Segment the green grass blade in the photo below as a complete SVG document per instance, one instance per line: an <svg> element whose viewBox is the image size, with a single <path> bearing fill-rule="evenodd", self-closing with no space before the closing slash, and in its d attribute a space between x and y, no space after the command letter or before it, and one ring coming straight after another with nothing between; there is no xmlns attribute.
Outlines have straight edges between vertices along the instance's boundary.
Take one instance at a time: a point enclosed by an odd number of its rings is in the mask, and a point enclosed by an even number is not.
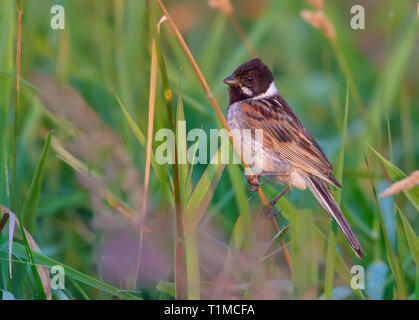
<svg viewBox="0 0 419 320"><path fill-rule="evenodd" d="M354 100L356 104L366 123L370 122L369 116L362 101L357 85L352 74L351 69L348 64L345 58L343 51L336 45L331 44L335 54L336 58L339 65L347 81L347 85Z"/></svg>
<svg viewBox="0 0 419 320"><path fill-rule="evenodd" d="M196 225L200 222L208 207L218 183L225 167L225 165L221 164L210 164L206 169L195 188L190 197L185 207L184 217L185 225L185 233L187 233L195 228ZM219 149L215 154L213 159L219 155Z"/></svg>
<svg viewBox="0 0 419 320"><path fill-rule="evenodd" d="M419 239L408 220L398 207L397 206L397 211L401 219L408 244L409 249L412 257L416 264L416 277L415 292L415 296L416 300L419 300L419 244Z"/></svg>
<svg viewBox="0 0 419 320"><path fill-rule="evenodd" d="M34 173L29 191L25 201L23 212L22 221L25 227L29 233L33 234L35 223L40 191L43 179L47 157L49 152L51 141L51 137L52 133L50 132L47 137L40 159Z"/></svg>
<svg viewBox="0 0 419 320"><path fill-rule="evenodd" d="M207 117L211 115L211 114L206 105L200 101L192 97L185 93L183 93L183 100L191 107L195 109L195 111L196 111Z"/></svg>
<svg viewBox="0 0 419 320"><path fill-rule="evenodd" d="M32 252L24 231L24 226L31 235L34 230L35 223L40 191L42 183L47 158L51 141L51 133L49 133L47 138L38 164L35 170L30 188L29 189L25 202L21 218L19 218L22 235L31 269L35 282L36 287L34 287L37 291L33 293L40 299L46 299L46 295L42 283L39 273L36 267L33 263Z"/></svg>
<svg viewBox="0 0 419 320"><path fill-rule="evenodd" d="M419 239L415 233L415 232L409 222L405 216L399 208L397 208L397 211L402 221L406 237L410 251L412 257L417 265L419 265Z"/></svg>
<svg viewBox="0 0 419 320"><path fill-rule="evenodd" d="M7 148L6 138L7 136L7 116L9 107L10 99L11 78L8 74L12 71L12 43L14 27L13 10L13 3L6 1L2 1L0 5L0 48L3 48L0 51L0 202L7 205L9 204L7 197L7 189L4 169L6 164Z"/></svg>
<svg viewBox="0 0 419 320"><path fill-rule="evenodd" d="M34 262L33 253L37 252L36 251L32 251L28 242L28 241L24 228L23 224L20 218L16 217L19 221L19 223L23 240L24 246L24 247L31 271L35 281L36 287L33 287L33 292L36 298L44 300L46 300L46 293L44 290L40 276L38 271Z"/></svg>
<svg viewBox="0 0 419 320"><path fill-rule="evenodd" d="M187 298L190 300L200 300L200 271L198 251L196 245L196 239L195 234L196 233L192 232L185 235L185 257L187 273Z"/></svg>
<svg viewBox="0 0 419 320"><path fill-rule="evenodd" d="M345 261L341 255L336 255L335 268L336 272L341 279L346 283L350 283L353 274L351 274L349 269ZM327 236L326 235L319 227L315 225L316 234L320 237L325 241L327 240ZM357 289L353 289L354 293L361 299L365 300L367 297L363 290ZM288 202L286 202L287 206L291 208Z"/></svg>
<svg viewBox="0 0 419 320"><path fill-rule="evenodd" d="M402 221L404 230L411 254L413 259L418 266L419 264L419 239L415 233L415 232L409 222L406 218L405 216L399 208L397 208L397 211Z"/></svg>
<svg viewBox="0 0 419 320"><path fill-rule="evenodd" d="M386 159L378 152L372 147L368 144L369 147L379 159L385 168L387 172L392 179L396 181L399 181L407 177L405 173L392 163ZM403 190L403 192L410 201L415 207L419 212L419 187L415 187L409 190Z"/></svg>
<svg viewBox="0 0 419 320"><path fill-rule="evenodd" d="M386 226L384 222L383 214L377 196L376 190L371 176L370 175L371 186L372 184L373 193L376 205L379 215L379 219L381 226L386 250L387 258L388 262L396 283L400 297L405 300L407 299L407 290L404 282L402 278L402 274L391 247L387 231ZM369 168L367 160L365 159L368 170Z"/></svg>
<svg viewBox="0 0 419 320"><path fill-rule="evenodd" d="M187 293L188 299L196 300L200 298L200 269L198 251L196 246L195 229L204 216L211 201L225 167L225 165L221 164L212 165L210 164L205 171L192 194L185 208L185 214L184 218L185 224L185 257L187 272ZM214 155L217 156L218 152Z"/></svg>
<svg viewBox="0 0 419 320"><path fill-rule="evenodd" d="M389 117L387 112L386 114L386 125L387 129L388 143L390 157L390 161L393 162L393 149L392 144L391 131Z"/></svg>
<svg viewBox="0 0 419 320"><path fill-rule="evenodd" d="M15 0L16 6L18 12L22 12L23 10L22 4L22 0Z"/></svg>
<svg viewBox="0 0 419 320"><path fill-rule="evenodd" d="M225 33L226 24L227 20L225 15L218 12L210 28L209 37L205 43L205 45L200 53L198 60L199 64L202 65L202 71L206 78L211 81L213 77L214 71L214 66L217 65L217 58L222 51L221 49L223 37L224 37Z"/></svg>
<svg viewBox="0 0 419 320"><path fill-rule="evenodd" d="M74 279L70 277L69 279L70 279L72 283L75 287L85 299L86 300L90 300L89 296L86 293L81 287Z"/></svg>
<svg viewBox="0 0 419 320"><path fill-rule="evenodd" d="M332 294L334 274L335 269L336 251L337 240L336 225L335 227L336 222L332 219L330 226L329 236L328 241L326 256L326 265L324 285L324 300L332 300Z"/></svg>
<svg viewBox="0 0 419 320"><path fill-rule="evenodd" d="M114 90L112 90L123 113L132 131L137 139L144 148L145 144L145 136L144 134L130 115L126 109L118 96ZM156 162L154 155L152 151L150 160L154 171L161 185L166 185L166 181L164 178L163 174L162 169Z"/></svg>
<svg viewBox="0 0 419 320"><path fill-rule="evenodd" d="M379 128L379 123L383 116L387 113L396 94L397 94L403 73L407 66L409 58L413 51L413 47L417 38L417 36L419 21L417 17L413 17L408 29L403 31L398 42L393 46L394 50L387 60L383 75L379 77L379 81L374 93L371 103L371 118L375 126L369 129L373 130ZM373 135L377 135L376 131Z"/></svg>
<svg viewBox="0 0 419 320"><path fill-rule="evenodd" d="M333 280L334 276L336 255L337 235L337 224L333 219L331 222L327 249L326 260L325 282L324 287L324 299L328 300L332 299ZM348 114L349 102L349 85L347 85L344 116L342 128L342 133L341 148L339 154L335 172L336 172L336 178L342 185L342 181L344 162L344 154L347 129ZM341 189L338 189L335 193L335 198L338 205L340 204L341 196Z"/></svg>
<svg viewBox="0 0 419 320"><path fill-rule="evenodd" d="M156 287L157 290L161 292L169 295L175 298L175 284L172 282L164 281L160 281Z"/></svg>
<svg viewBox="0 0 419 320"><path fill-rule="evenodd" d="M342 183L343 176L344 162L345 148L347 133L348 120L349 104L349 86L347 86L345 105L344 117L342 127L342 131L341 148L339 153L337 162L334 171L336 179L341 183ZM341 200L341 195L342 191L343 190L338 188L335 193L335 198L337 203L340 204Z"/></svg>
<svg viewBox="0 0 419 320"><path fill-rule="evenodd" d="M112 91L128 123L137 139L144 148L145 144L145 135L137 125L128 112L121 101L119 97L113 89Z"/></svg>
<svg viewBox="0 0 419 320"><path fill-rule="evenodd" d="M178 95L177 109L176 120L176 140L177 146L178 160L180 192L181 200L183 204L186 202L186 195L187 191L190 186L186 184L187 177L188 173L188 162L187 158L188 150L186 134L186 124L183 104L181 92L181 72L179 72Z"/></svg>
<svg viewBox="0 0 419 320"><path fill-rule="evenodd" d="M235 249L239 249L245 243L245 239L253 239L253 229L250 208L249 210L248 196L246 192L246 189L243 184L243 173L238 165L228 165L227 170L232 186L235 196L235 201L239 214L240 220L237 220L234 227L232 235L231 240Z"/></svg>
<svg viewBox="0 0 419 320"><path fill-rule="evenodd" d="M43 267L50 268L55 265L59 265L63 267L65 272L66 276L70 277L74 280L107 293L111 295L125 299L132 299L136 300L141 299L134 295L116 288L99 280L89 276L75 269L65 265L56 260L50 258L44 254L33 251L32 254L33 254L34 262L43 266ZM14 243L13 250L13 254L18 258L23 260L28 261L26 256L25 249L23 245L19 243ZM1 251L8 250L3 244L0 248Z"/></svg>
<svg viewBox="0 0 419 320"><path fill-rule="evenodd" d="M293 265L292 276L292 280L294 287L294 296L298 298L302 297L311 287L318 284L319 274L319 256L317 252L321 242L315 231L315 226L313 222L313 212L310 210L293 210L293 214L288 216L291 225L290 234L290 241L292 241L291 252Z"/></svg>
<svg viewBox="0 0 419 320"><path fill-rule="evenodd" d="M198 137L194 145L193 146L193 152L192 161L190 161L190 167L187 173L185 184L185 193L184 197L185 199L189 199L190 196L192 191L192 176L194 167L194 163L196 158L196 155L198 150L199 142L201 138L202 137Z"/></svg>

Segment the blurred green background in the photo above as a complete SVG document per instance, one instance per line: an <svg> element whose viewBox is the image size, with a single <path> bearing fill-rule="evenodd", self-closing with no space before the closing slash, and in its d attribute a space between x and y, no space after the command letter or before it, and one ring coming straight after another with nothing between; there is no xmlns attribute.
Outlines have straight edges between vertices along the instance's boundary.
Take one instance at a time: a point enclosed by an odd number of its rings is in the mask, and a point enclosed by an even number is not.
<svg viewBox="0 0 419 320"><path fill-rule="evenodd" d="M247 192L241 165L196 165L193 169L181 167L182 204L185 209L185 223L193 221L191 228L186 227L184 267L187 298L318 299L410 299L419 298L418 257L418 187L414 188L409 198L403 193L387 198L375 196L403 175L392 176L392 164L385 165L366 143L408 175L418 168L419 106L419 54L417 1L364 0L366 26L365 30L352 30L350 9L358 1L324 1L324 10L336 31L336 42L332 44L300 16L301 10L317 10L306 1L232 0L235 17L259 55L274 72L276 86L337 169L343 189L339 196L342 209L367 253L365 261L357 259L339 232L336 249L327 248L335 231L327 215L308 191L291 191L278 205L284 213L276 219L282 232L276 236L271 224L261 216L262 206L257 195ZM101 0L23 1L20 88L17 127L15 122L16 88L17 8L14 0L0 0L0 203L9 208L20 218L42 251L34 260L45 266L64 264L66 275L65 289L52 290L53 299L103 299L118 298L171 299L175 297L175 222L172 167L156 165L151 168L146 219L141 219L144 185L151 57L151 41L163 13L154 0ZM224 113L228 104L227 88L221 81L251 56L227 15L209 6L207 1L185 0L165 0L165 5L178 27ZM165 21L156 37L165 64L173 99L174 117L181 118L183 108L187 129L202 128L208 131L221 125L210 105L194 71L168 25ZM17 226L13 252L13 279L9 278L8 227L1 231L0 254L0 287L4 297L32 299L43 298L42 291ZM154 131L169 126L160 62L157 67L157 83ZM50 25L52 5L65 7L65 30L53 30ZM365 273L365 288L351 289L352 265L361 265ZM136 135L114 94L113 89L138 129ZM282 187L264 185L263 190L271 199ZM13 184L13 147L17 144L16 180ZM284 242L291 254L292 272L286 260L282 246ZM52 131L51 147L44 147L48 131ZM345 123L345 104L349 115ZM153 150L161 144L153 141ZM119 199L116 205L109 195Z"/></svg>

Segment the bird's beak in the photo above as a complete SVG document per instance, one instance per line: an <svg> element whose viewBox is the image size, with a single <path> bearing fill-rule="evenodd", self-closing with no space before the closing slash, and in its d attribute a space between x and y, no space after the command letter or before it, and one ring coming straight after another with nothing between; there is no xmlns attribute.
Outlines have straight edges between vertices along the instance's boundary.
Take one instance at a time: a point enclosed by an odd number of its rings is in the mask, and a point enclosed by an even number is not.
<svg viewBox="0 0 419 320"><path fill-rule="evenodd" d="M232 75L228 77L223 80L223 82L230 86L233 85L237 85L238 83L237 79L233 76L235 75Z"/></svg>

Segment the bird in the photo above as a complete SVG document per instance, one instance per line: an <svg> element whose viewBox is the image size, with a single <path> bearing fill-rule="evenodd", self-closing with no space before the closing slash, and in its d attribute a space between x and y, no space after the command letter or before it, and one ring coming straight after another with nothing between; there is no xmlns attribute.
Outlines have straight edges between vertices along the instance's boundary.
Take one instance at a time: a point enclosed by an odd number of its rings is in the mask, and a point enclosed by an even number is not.
<svg viewBox="0 0 419 320"><path fill-rule="evenodd" d="M332 173L333 167L319 145L304 127L294 111L284 99L275 86L273 74L259 57L246 62L236 68L232 75L222 81L228 85L229 95L229 103L226 114L227 123L235 141L242 141L241 150L244 156L253 151L257 156L252 166L252 174L246 175L251 191L258 191L262 177L287 187L274 198L264 210L265 216L269 219L280 213L275 211L274 207L277 201L282 197L293 187L303 190L308 187L319 203L334 219L346 238L357 257L364 259L366 254L360 243L330 192L329 184L338 188L342 188ZM263 134L262 141L255 141L255 130L261 130ZM251 135L240 134L243 129L251 130Z"/></svg>

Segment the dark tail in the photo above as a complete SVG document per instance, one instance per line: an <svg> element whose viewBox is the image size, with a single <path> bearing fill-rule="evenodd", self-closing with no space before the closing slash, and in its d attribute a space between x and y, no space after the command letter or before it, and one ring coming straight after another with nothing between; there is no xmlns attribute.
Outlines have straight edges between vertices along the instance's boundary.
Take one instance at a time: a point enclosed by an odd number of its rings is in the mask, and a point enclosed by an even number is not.
<svg viewBox="0 0 419 320"><path fill-rule="evenodd" d="M359 258L364 259L366 254L358 240L349 225L341 211L339 207L330 193L329 188L327 183L321 179L310 174L307 179L307 184L309 188L315 197L321 205L335 220L348 241L351 247Z"/></svg>

